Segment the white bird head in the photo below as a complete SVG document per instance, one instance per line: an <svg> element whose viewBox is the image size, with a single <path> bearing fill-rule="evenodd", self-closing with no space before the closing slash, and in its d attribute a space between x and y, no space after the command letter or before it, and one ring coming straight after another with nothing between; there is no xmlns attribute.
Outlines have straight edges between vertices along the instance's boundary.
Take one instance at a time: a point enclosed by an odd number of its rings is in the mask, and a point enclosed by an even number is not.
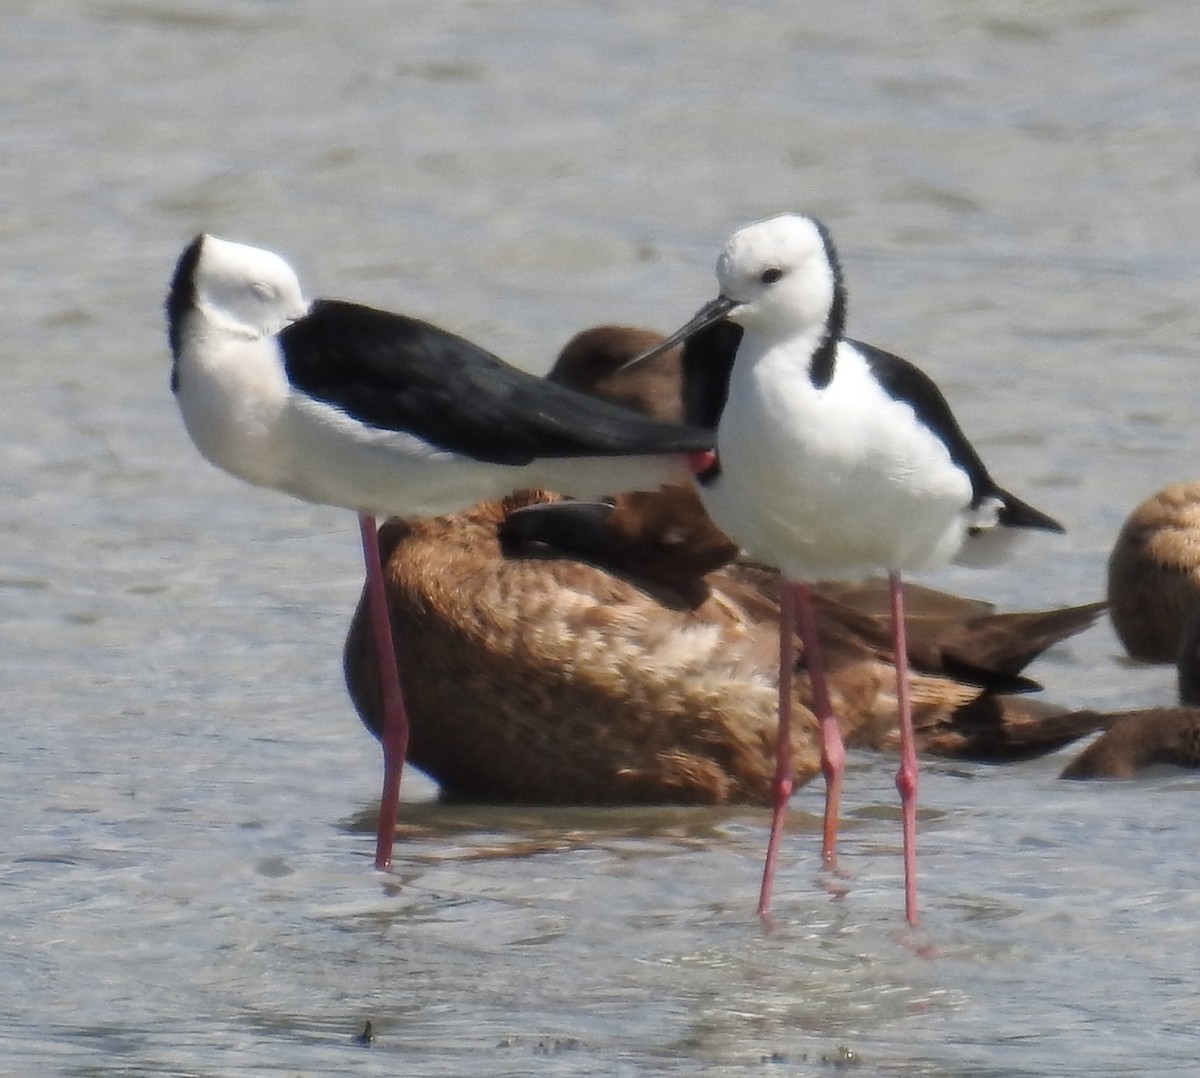
<svg viewBox="0 0 1200 1078"><path fill-rule="evenodd" d="M721 295L701 308L688 323L657 347L625 364L627 368L657 355L724 319L750 329L784 336L817 333L822 347L841 338L845 315L845 295L837 253L825 228L815 219L799 214L784 214L742 227L729 238L718 258L716 270Z"/></svg>
<svg viewBox="0 0 1200 1078"><path fill-rule="evenodd" d="M304 299L296 273L286 261L271 251L202 234L187 247L179 259L166 304L173 351L178 355L182 323L189 313L198 312L212 325L248 338L258 339L275 333L307 313L308 305Z"/></svg>
<svg viewBox="0 0 1200 1078"><path fill-rule="evenodd" d="M825 228L813 218L796 214L785 214L747 225L731 235L718 258L716 270L721 296L731 302L725 317L747 328L766 329L792 334L826 326L841 296L841 277L836 253Z"/></svg>

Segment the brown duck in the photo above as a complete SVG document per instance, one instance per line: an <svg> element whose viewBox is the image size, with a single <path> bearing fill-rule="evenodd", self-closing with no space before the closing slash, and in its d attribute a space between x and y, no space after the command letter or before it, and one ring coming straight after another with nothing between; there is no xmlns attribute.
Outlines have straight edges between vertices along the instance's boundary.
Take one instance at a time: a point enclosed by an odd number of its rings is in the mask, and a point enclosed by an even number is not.
<svg viewBox="0 0 1200 1078"><path fill-rule="evenodd" d="M379 531L399 661L425 673L408 688L411 761L437 781L447 797L522 803L769 803L776 729L779 577L772 569L736 560L735 546L711 524L691 490L679 487L592 504L565 501L552 494L530 491L439 519L390 521ZM912 587L907 618L915 719L923 752L985 760L1024 759L1054 750L1103 725L1095 714L1077 715L1027 698L1023 668L1044 649L1092 624L1103 603L1035 613L996 614L988 604ZM834 701L848 744L894 750L897 731L886 583L818 588L822 639L829 654ZM648 331L603 327L580 334L567 346L550 377L666 419L678 418L680 379L676 352L626 372L617 367L662 338ZM368 728L379 731L378 679L364 605L360 603L345 645L345 672L350 695ZM819 771L820 747L802 660L795 691L802 717L791 739L797 784Z"/></svg>
<svg viewBox="0 0 1200 1078"><path fill-rule="evenodd" d="M1200 482L1183 482L1169 485L1138 505L1124 522L1108 562L1108 596L1112 623L1129 656L1146 661L1172 663L1177 659L1185 627L1200 607Z"/></svg>
<svg viewBox="0 0 1200 1078"><path fill-rule="evenodd" d="M1143 769L1159 765L1171 765L1194 769L1200 767L1200 607L1185 626L1177 663L1180 706L1138 710L1096 716L1108 729L1063 770L1062 777L1073 779L1102 778L1131 778Z"/></svg>

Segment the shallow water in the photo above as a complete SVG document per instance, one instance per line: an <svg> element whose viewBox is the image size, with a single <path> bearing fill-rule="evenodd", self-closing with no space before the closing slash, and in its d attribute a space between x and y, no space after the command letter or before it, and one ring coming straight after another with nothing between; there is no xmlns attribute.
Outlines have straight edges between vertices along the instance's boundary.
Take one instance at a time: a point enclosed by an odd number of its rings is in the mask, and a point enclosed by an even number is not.
<svg viewBox="0 0 1200 1078"><path fill-rule="evenodd" d="M356 530L349 515L246 488L204 464L187 442L169 394L160 302L177 251L199 228L281 249L313 290L406 310L461 331L538 370L577 327L614 319L671 329L711 295L714 251L738 223L789 207L822 214L844 253L853 334L916 358L938 378L1001 481L1069 524L1068 539L1031 542L1018 561L997 572L944 571L928 581L1016 607L1087 601L1102 594L1105 556L1125 512L1161 484L1200 473L1196 385L1200 198L1194 8L1183 1L1075 7L1006 2L842 3L805 19L794 4L437 4L16 0L0 18L0 283L5 300L0 471L8 497L0 532L0 662L7 701L0 798L9 847L0 872L0 1074L832 1074L957 1075L1191 1073L1195 1067L1196 777L1174 774L1108 786L1057 782L1064 756L1008 769L930 765L922 780L922 931L903 928L891 761L856 755L847 789L842 881L817 872L816 788L798 793L769 936L751 914L766 826L762 811L504 811L437 806L430 782L410 774L397 867L386 877L370 870L378 759L340 687L340 643L360 586ZM1102 626L1037 665L1051 698L1080 706L1125 707L1170 700L1171 672L1127 665ZM369 1019L375 1043L354 1043Z"/></svg>

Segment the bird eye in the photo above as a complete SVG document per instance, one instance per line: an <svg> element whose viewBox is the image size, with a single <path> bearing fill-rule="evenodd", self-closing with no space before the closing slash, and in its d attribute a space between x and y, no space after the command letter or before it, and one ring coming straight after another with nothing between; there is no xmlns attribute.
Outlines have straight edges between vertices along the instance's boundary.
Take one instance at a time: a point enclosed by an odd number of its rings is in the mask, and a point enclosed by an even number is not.
<svg viewBox="0 0 1200 1078"><path fill-rule="evenodd" d="M783 275L783 271L776 267L771 267L763 271L760 275L760 282L766 285L772 284L781 279Z"/></svg>
<svg viewBox="0 0 1200 1078"><path fill-rule="evenodd" d="M278 290L272 285L266 282L260 281L254 281L251 285L251 289L259 300L266 302L273 302L279 298Z"/></svg>

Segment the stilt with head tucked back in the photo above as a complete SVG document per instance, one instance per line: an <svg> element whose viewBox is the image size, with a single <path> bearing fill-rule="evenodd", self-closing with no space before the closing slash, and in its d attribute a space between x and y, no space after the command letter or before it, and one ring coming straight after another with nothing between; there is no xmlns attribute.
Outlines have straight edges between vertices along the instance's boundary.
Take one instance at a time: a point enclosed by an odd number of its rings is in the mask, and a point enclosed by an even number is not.
<svg viewBox="0 0 1200 1078"><path fill-rule="evenodd" d="M711 445L710 433L651 420L513 368L467 340L413 318L339 301L306 302L293 268L271 252L201 234L179 256L166 304L172 363L171 384L189 434L205 458L250 483L359 512L385 704L385 778L376 855L377 867L389 865L407 728L391 637L373 513L413 514L448 511L525 486L548 486L583 495L651 487L681 474L686 455Z"/></svg>

